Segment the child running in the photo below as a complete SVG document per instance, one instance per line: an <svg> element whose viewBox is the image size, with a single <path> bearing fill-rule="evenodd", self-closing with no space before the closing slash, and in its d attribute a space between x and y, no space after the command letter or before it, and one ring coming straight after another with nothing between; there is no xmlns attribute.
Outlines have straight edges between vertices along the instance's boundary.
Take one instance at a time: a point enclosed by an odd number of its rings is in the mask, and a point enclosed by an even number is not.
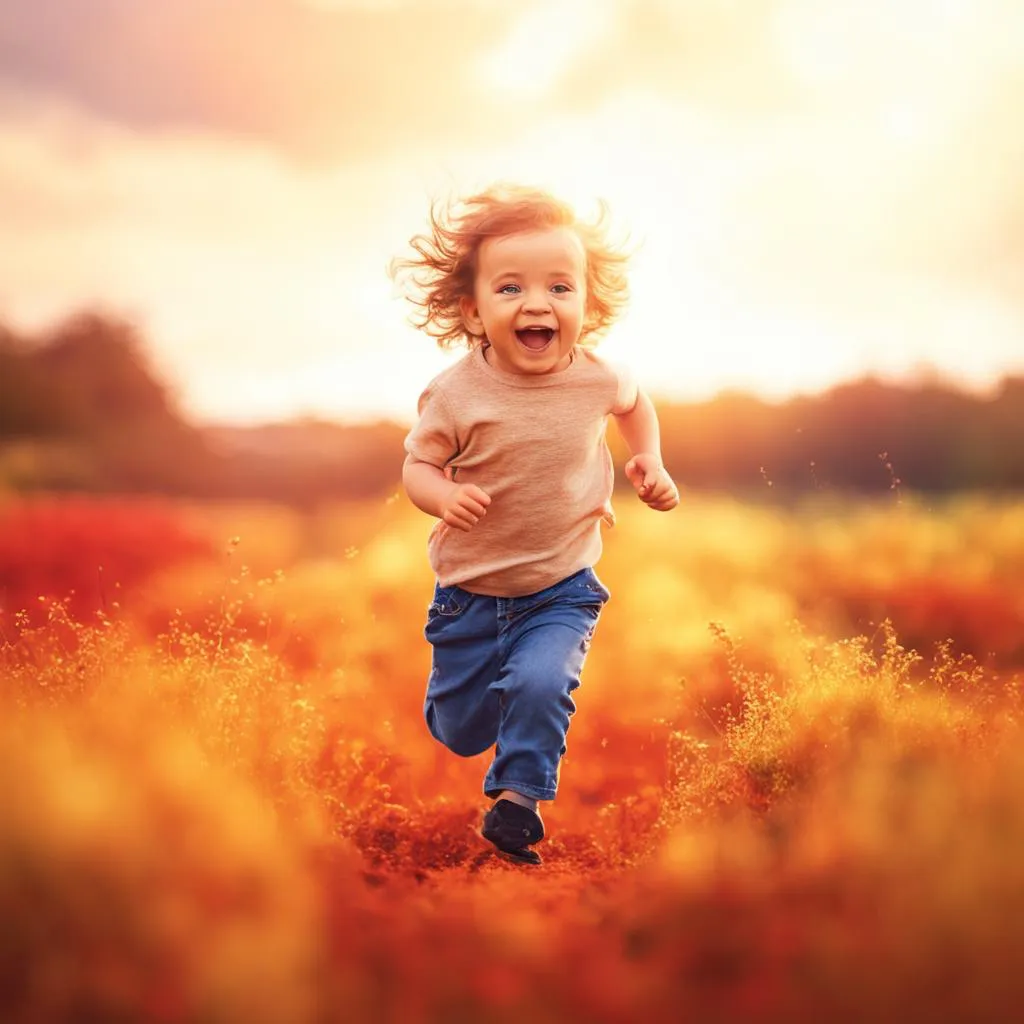
<svg viewBox="0 0 1024 1024"><path fill-rule="evenodd" d="M498 185L450 206L431 209L430 232L410 239L415 256L393 262L392 274L408 276L420 315L414 322L442 346L465 345L469 353L429 383L418 401L418 421L405 439L404 487L413 504L438 520L428 539L428 557L437 580L424 631L433 653L423 708L428 728L437 740L463 758L496 748L482 787L492 802L479 832L504 858L534 866L542 862L534 847L546 835L537 802L554 800L579 678L603 606L611 596L593 570L602 550L601 524L613 525L613 465L605 437L607 418L613 416L631 454L624 472L641 500L656 511L669 511L679 503L678 489L662 463L658 420L652 403L628 373L599 358L590 348L618 317L627 299L626 255L608 242L603 216L593 223L579 221L571 207L542 190Z"/></svg>

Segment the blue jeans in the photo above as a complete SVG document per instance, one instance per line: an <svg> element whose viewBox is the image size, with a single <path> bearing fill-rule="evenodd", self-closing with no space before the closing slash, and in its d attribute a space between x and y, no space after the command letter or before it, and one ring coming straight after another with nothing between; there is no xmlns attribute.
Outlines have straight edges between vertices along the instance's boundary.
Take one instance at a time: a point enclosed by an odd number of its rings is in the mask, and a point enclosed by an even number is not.
<svg viewBox="0 0 1024 1024"><path fill-rule="evenodd" d="M433 736L456 754L466 757L478 755L496 743L495 755L483 783L484 794L493 798L506 788L539 800L554 800L570 718L576 710L571 694L581 684L579 678L601 610L611 594L588 567L537 593L509 599L474 594L455 586L436 586L424 633L432 648L432 664L424 706L425 720Z"/></svg>

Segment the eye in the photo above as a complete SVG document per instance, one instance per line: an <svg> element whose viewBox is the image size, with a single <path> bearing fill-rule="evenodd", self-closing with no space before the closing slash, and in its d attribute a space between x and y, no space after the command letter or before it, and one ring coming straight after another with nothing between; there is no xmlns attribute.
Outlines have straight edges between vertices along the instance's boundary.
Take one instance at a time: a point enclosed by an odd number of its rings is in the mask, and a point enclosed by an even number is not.
<svg viewBox="0 0 1024 1024"><path fill-rule="evenodd" d="M571 287L565 284L557 284L552 287L552 291L553 291L557 294L564 294L568 293L572 291Z"/></svg>
<svg viewBox="0 0 1024 1024"><path fill-rule="evenodd" d="M513 283L509 283L501 287L498 291L499 294L516 294L519 290L519 286Z"/></svg>

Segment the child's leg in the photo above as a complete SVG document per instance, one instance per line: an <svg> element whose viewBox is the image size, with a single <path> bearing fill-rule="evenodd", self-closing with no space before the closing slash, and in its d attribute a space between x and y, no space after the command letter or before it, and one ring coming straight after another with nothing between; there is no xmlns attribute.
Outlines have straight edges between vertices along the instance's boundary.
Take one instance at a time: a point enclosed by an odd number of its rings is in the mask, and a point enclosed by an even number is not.
<svg viewBox="0 0 1024 1024"><path fill-rule="evenodd" d="M538 801L555 799L561 758L566 753L566 736L575 707L571 694L580 684L580 676L601 609L609 594L589 569L537 595L513 599L499 599L499 612L504 608L506 624L502 628L502 642L508 648L499 677L493 688L501 692L501 718L495 757L484 781L484 792L494 798L507 789Z"/></svg>
<svg viewBox="0 0 1024 1024"><path fill-rule="evenodd" d="M479 754L496 742L500 717L499 694L490 687L499 673L496 602L494 598L471 594L457 587L437 587L428 614L425 636L432 646L432 667L428 682L424 706L425 719L432 735L456 754L467 757Z"/></svg>

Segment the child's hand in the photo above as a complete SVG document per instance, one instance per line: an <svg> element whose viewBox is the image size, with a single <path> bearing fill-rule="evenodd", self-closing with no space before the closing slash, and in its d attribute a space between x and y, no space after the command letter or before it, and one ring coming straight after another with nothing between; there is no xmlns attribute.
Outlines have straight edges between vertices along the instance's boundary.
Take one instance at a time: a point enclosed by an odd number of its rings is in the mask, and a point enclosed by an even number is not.
<svg viewBox="0 0 1024 1024"><path fill-rule="evenodd" d="M625 473L641 499L652 508L659 511L667 511L675 507L679 501L679 491L657 455L649 453L639 453L629 460L625 467Z"/></svg>
<svg viewBox="0 0 1024 1024"><path fill-rule="evenodd" d="M486 508L491 502L490 496L479 487L473 484L455 484L443 498L439 517L449 526L467 532L471 530L482 516L486 514Z"/></svg>

